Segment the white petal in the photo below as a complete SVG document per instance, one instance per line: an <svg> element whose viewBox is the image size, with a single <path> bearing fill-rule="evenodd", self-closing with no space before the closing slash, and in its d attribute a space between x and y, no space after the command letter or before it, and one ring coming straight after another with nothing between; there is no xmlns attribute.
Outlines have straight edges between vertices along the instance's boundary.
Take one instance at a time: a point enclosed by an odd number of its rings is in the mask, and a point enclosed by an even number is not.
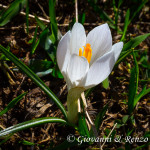
<svg viewBox="0 0 150 150"><path fill-rule="evenodd" d="M119 42L117 43L112 46L112 50L110 51L114 51L114 54L115 60L116 62L120 54L123 47L123 42Z"/></svg>
<svg viewBox="0 0 150 150"><path fill-rule="evenodd" d="M91 60L90 65L98 58L102 56L106 53L111 50L112 46L112 38L110 30L108 24L104 24L102 25L101 25L95 28L91 31L89 33L87 36L87 44L88 42L91 46L92 50L92 56Z"/></svg>
<svg viewBox="0 0 150 150"><path fill-rule="evenodd" d="M67 71L68 78L70 81L72 85L71 86L72 88L79 85L82 80L85 76L88 71L89 67L89 64L86 58L78 56L79 55L73 54L71 57L70 62L68 66ZM69 83L69 81L66 82Z"/></svg>
<svg viewBox="0 0 150 150"><path fill-rule="evenodd" d="M90 68L85 79L84 83L84 87L88 89L89 88L93 87L100 83L105 79L107 78L110 73L115 62L115 59L113 54L112 52L107 54L106 54L100 58L95 62L93 64Z"/></svg>
<svg viewBox="0 0 150 150"><path fill-rule="evenodd" d="M71 34L69 30L62 38L59 43L58 45L56 57L57 57L57 61L59 68L64 76L66 75L66 71L68 63L70 59L70 52L68 48L69 48L70 38Z"/></svg>
<svg viewBox="0 0 150 150"><path fill-rule="evenodd" d="M95 86L100 83L108 77L112 70L114 66L114 65L118 58L123 47L123 42L120 42L114 45L113 46L110 52L107 53L103 55L103 56L99 58L93 63L88 72L82 83L83 86L87 89Z"/></svg>
<svg viewBox="0 0 150 150"><path fill-rule="evenodd" d="M85 31L83 25L79 23L75 23L72 29L71 33L71 37L70 46L71 54L75 54L79 55L79 48L83 48L84 45L85 47L86 40L86 36Z"/></svg>

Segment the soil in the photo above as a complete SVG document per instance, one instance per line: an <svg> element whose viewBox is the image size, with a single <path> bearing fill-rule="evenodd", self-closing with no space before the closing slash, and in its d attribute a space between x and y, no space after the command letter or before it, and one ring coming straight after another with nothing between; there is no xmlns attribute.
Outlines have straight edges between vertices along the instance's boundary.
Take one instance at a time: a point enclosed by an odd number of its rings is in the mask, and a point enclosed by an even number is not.
<svg viewBox="0 0 150 150"><path fill-rule="evenodd" d="M13 125L29 120L41 117L53 117L64 118L61 112L51 99L49 99L45 93L38 87L24 74L20 71L13 71L13 74L10 73L12 80L7 77L3 69L0 69L0 111L4 109L11 100L21 94L27 91L27 95L10 110L7 113L0 117L0 128L4 129ZM101 126L99 130L99 136L103 137L108 129L112 129L116 120L122 119L128 112L127 102L128 98L130 74L131 69L134 65L132 56L129 56L115 68L109 77L109 89L104 89L101 83L98 87L97 85L87 99L88 105L88 111L92 119L94 120L96 116L104 107L107 103L109 106L108 110L105 115ZM78 136L80 135L72 128L67 126L61 126L58 124L49 124L49 123L41 126L24 130L15 134L6 142L0 146L0 149L5 150L11 150L46 149L50 146L56 146L66 140L68 135L71 134ZM12 53L25 63L29 60L34 58L39 59L49 59L46 52L45 53L41 47L38 47L35 54L30 58L29 53L31 50L31 44L28 43L34 35L36 24L35 19L29 17L29 35L26 31L26 21L24 15L19 14L9 23L3 27L0 27L0 44L5 47L9 46ZM142 137L149 130L150 95L149 93L139 101L134 111L135 120L133 136ZM75 16L74 9L74 5L73 1L56 1L56 13L59 29L63 36L70 28L70 24ZM150 2L148 2L139 14L130 25L128 29L127 42L129 37L135 37L142 34L150 33L150 15L148 10L150 9ZM58 97L66 108L67 89L65 87L65 80L56 78L51 75L48 75L41 78L44 82ZM95 13L87 1L79 1L79 16L84 12L86 13L85 26L86 32L88 32L99 24L104 22L99 16L99 14ZM48 20L48 1L42 0L30 1L29 2L30 14L38 16ZM150 56L149 46L150 48L150 38L148 38L135 49L140 50L137 60L140 60L140 56L147 48L148 56ZM104 1L97 2L99 6L104 8L104 9L113 20L114 16L113 9L111 4ZM116 134L126 136L126 129L131 129L134 127L129 123L126 125L117 129L116 130ZM125 145L122 143L106 143L104 148L114 150ZM144 80L143 75L147 70L141 67L140 70L140 77L138 93L143 89L143 82L140 80ZM114 44L119 41L121 36L117 34L115 30L111 29ZM90 149L99 147L98 145L94 144L90 146L85 144L83 147L75 147L70 149L84 149L88 148ZM123 30L124 15L122 14L119 20L118 26ZM0 0L0 4L8 6L13 0L4 1ZM127 10L131 3L124 3L123 7L123 13ZM30 146L23 144L25 140L37 144L33 146ZM131 148L136 148L144 143L134 143ZM16 67L12 62L8 61L7 64L10 68ZM148 80L147 84L147 88L150 88L150 83ZM42 31L38 28L38 34ZM44 12L40 9L43 8ZM49 24L46 21L45 24Z"/></svg>

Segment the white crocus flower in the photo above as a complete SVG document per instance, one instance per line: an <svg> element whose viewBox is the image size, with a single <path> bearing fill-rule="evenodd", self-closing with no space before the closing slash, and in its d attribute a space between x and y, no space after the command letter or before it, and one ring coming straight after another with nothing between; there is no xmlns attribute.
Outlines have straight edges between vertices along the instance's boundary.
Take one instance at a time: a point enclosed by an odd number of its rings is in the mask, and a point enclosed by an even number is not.
<svg viewBox="0 0 150 150"><path fill-rule="evenodd" d="M75 23L71 31L69 31L63 36L58 45L57 52L57 62L60 69L66 81L67 85L69 91L67 100L68 110L68 116L74 116L69 112L74 110L74 108L73 104L75 100L76 99L80 97L81 92L82 92L86 89L93 87L97 85L107 78L111 72L114 66L114 65L118 58L123 47L123 42L121 42L117 43L112 46L112 38L110 30L107 23L94 28L93 30L89 32L87 36L86 36L84 27L79 23ZM73 117L72 120L76 120ZM68 99L72 99L73 100L68 100ZM68 107L73 106L70 108ZM79 94L74 94L77 93ZM75 95L77 96L72 96ZM77 105L77 100L76 103ZM69 117L68 118L70 121Z"/></svg>

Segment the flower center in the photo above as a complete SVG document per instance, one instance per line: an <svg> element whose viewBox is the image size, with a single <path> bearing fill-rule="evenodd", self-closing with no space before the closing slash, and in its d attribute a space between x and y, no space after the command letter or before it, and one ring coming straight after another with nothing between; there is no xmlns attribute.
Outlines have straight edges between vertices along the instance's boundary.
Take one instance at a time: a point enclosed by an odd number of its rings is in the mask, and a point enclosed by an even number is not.
<svg viewBox="0 0 150 150"><path fill-rule="evenodd" d="M88 42L85 47L84 45L83 48L84 46L84 51L82 55L82 49L80 47L79 52L79 56L84 56L87 60L90 64L90 62L92 55L92 51L91 46Z"/></svg>

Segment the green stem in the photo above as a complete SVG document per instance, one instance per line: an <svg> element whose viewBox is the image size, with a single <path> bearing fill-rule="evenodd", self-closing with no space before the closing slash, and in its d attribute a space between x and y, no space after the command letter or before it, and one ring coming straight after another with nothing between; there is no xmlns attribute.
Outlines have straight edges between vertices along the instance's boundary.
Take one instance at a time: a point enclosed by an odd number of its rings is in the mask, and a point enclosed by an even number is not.
<svg viewBox="0 0 150 150"><path fill-rule="evenodd" d="M69 122L73 124L76 124L78 120L78 114L80 105L78 99L80 98L81 94L85 89L83 88L73 88L68 91L67 100L67 104L68 112L67 117Z"/></svg>

